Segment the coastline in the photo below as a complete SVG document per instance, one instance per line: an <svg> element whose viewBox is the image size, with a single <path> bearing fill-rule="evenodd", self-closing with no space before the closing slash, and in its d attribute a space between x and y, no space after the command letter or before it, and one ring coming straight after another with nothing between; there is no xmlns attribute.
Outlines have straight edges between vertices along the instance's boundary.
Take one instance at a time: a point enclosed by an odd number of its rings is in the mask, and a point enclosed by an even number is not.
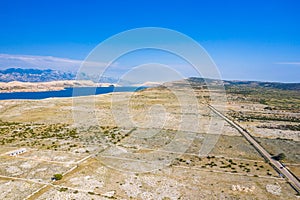
<svg viewBox="0 0 300 200"><path fill-rule="evenodd" d="M66 81L61 81L41 82L20 82L16 81L10 82L0 82L0 93L4 93L25 92L39 92L56 91L60 91L66 89L64 88L79 87L107 87L112 85L117 86L119 85L108 83L95 83L91 81L79 80L64 80Z"/></svg>
<svg viewBox="0 0 300 200"><path fill-rule="evenodd" d="M54 91L46 91L22 92L18 92L0 93L0 101L9 100L39 100L53 98L68 98L77 97L92 96L105 94L114 93L133 92L142 89L147 88L145 87L124 86L118 87L104 86L98 87L92 86L94 87L88 86L86 87L77 87L63 88L62 90Z"/></svg>

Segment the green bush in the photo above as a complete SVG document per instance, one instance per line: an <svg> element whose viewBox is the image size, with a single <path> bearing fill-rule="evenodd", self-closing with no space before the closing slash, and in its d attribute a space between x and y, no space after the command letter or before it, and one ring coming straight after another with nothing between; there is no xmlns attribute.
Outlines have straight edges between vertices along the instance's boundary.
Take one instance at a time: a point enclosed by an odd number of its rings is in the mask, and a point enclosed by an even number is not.
<svg viewBox="0 0 300 200"><path fill-rule="evenodd" d="M278 155L274 156L273 155L273 159L277 160L278 161L284 160L286 157L287 156L283 153L279 153Z"/></svg>
<svg viewBox="0 0 300 200"><path fill-rule="evenodd" d="M63 188L63 187L59 189L60 192L64 192L68 190L68 188Z"/></svg>
<svg viewBox="0 0 300 200"><path fill-rule="evenodd" d="M55 180L61 180L63 176L62 174L54 174L53 177Z"/></svg>

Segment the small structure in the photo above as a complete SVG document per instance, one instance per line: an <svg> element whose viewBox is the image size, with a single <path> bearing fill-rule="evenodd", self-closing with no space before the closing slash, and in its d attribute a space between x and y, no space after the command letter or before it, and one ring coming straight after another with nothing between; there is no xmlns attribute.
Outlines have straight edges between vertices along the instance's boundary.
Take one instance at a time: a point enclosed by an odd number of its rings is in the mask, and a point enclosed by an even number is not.
<svg viewBox="0 0 300 200"><path fill-rule="evenodd" d="M22 149L15 150L8 153L8 155L13 156L17 156L17 155L25 153L27 151L26 148L20 148Z"/></svg>

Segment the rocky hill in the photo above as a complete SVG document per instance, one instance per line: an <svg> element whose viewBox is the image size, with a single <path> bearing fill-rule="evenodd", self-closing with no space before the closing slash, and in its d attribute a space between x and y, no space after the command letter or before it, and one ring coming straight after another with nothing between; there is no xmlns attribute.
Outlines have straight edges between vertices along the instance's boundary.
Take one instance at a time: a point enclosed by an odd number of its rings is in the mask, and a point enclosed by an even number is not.
<svg viewBox="0 0 300 200"><path fill-rule="evenodd" d="M217 84L224 84L224 85L226 89L237 88L257 88L255 89L263 88L274 89L289 90L293 90L300 91L300 83L289 83L271 82L251 81L241 81L237 80L235 81L223 80L223 81L211 79L207 79L195 77L192 77L187 79L187 80L192 86L196 86L210 84L210 85Z"/></svg>
<svg viewBox="0 0 300 200"><path fill-rule="evenodd" d="M56 81L75 80L77 75L76 72L69 72L50 69L31 69L13 68L9 68L4 70L0 70L0 82L10 82L14 81L23 82L45 82ZM79 75L81 81L82 80L87 80L100 83L109 83L116 84L119 80L116 78L109 77L103 76L98 81L99 77L97 74L87 74L83 73Z"/></svg>
<svg viewBox="0 0 300 200"><path fill-rule="evenodd" d="M8 68L10 69L0 70L0 82L9 82L13 81L30 82L45 82L61 80L72 80L75 78L75 74L73 74L69 72L65 72L54 70L48 69L44 70L38 69L30 69L12 68Z"/></svg>

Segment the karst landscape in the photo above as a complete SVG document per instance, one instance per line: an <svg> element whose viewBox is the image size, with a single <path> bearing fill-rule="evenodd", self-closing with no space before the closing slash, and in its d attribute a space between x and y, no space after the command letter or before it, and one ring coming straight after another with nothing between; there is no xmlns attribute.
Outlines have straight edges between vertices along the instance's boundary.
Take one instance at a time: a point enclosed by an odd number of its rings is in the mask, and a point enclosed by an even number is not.
<svg viewBox="0 0 300 200"><path fill-rule="evenodd" d="M295 199L297 193L287 178L278 172L236 128L215 113L209 107L213 95L209 93L207 85L218 85L218 81L207 81L197 78L192 78L185 81L176 81L133 92L123 92L71 98L54 98L38 100L2 100L0 106L1 112L1 125L0 129L1 155L0 177L1 183L1 199L227 199ZM281 161L290 172L299 177L299 133L299 85L279 84L252 82L223 82L226 93L226 105L213 105L225 112L225 115L249 132L260 145L275 158L279 154L285 154ZM189 113L182 112L181 105L175 91L183 91L189 87L193 89L199 109ZM124 103L128 104L130 115L137 124L117 124L113 112ZM159 121L149 124L149 109L158 104L165 107L165 121L162 126ZM191 115L200 125L191 133L189 128L179 127L182 115ZM208 137L217 137L215 142L207 155L201 155L201 148L207 144ZM168 148L167 145L174 143L176 136L181 139L180 144L187 142L186 149ZM95 116L91 114L88 106L91 99L95 104ZM160 114L159 110L151 109L152 114L156 119ZM80 117L82 123L75 123L74 113ZM215 129L217 122L224 125L221 129ZM217 87L213 92L219 96L220 91Z"/></svg>

